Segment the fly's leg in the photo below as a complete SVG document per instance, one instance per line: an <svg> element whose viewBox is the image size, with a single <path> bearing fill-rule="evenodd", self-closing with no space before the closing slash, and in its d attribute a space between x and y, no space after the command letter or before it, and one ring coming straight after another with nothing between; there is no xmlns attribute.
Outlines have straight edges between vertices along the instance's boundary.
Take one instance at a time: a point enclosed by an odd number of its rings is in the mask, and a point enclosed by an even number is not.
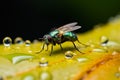
<svg viewBox="0 0 120 80"><path fill-rule="evenodd" d="M77 38L78 43L79 43L85 46L86 48L88 45L81 43Z"/></svg>
<svg viewBox="0 0 120 80"><path fill-rule="evenodd" d="M44 43L41 50L35 53L37 54L43 51L44 49L45 43Z"/></svg>
<svg viewBox="0 0 120 80"><path fill-rule="evenodd" d="M48 51L48 45L46 45L47 47L46 51Z"/></svg>
<svg viewBox="0 0 120 80"><path fill-rule="evenodd" d="M51 51L49 55L50 57L53 51L53 44L51 47Z"/></svg>
<svg viewBox="0 0 120 80"><path fill-rule="evenodd" d="M62 46L63 45L59 44L61 48L61 50L63 50Z"/></svg>
<svg viewBox="0 0 120 80"><path fill-rule="evenodd" d="M84 54L84 53L79 50L76 46L74 42L72 42L76 50L81 53Z"/></svg>

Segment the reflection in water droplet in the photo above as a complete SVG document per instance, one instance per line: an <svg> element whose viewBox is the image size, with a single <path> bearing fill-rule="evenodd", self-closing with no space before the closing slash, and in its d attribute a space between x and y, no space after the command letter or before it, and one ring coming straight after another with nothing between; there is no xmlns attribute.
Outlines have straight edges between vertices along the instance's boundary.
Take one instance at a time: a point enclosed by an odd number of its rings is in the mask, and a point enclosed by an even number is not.
<svg viewBox="0 0 120 80"><path fill-rule="evenodd" d="M65 58L67 59L71 59L72 58L74 53L72 51L69 51L65 52Z"/></svg>
<svg viewBox="0 0 120 80"><path fill-rule="evenodd" d="M46 58L42 57L40 60L39 65L42 67L48 66L48 60Z"/></svg>
<svg viewBox="0 0 120 80"><path fill-rule="evenodd" d="M34 76L30 75L28 75L24 77L23 80L35 80Z"/></svg>
<svg viewBox="0 0 120 80"><path fill-rule="evenodd" d="M4 47L5 46L10 46L12 43L12 39L9 37L5 37L3 40Z"/></svg>
<svg viewBox="0 0 120 80"><path fill-rule="evenodd" d="M16 37L14 41L15 44L23 44L24 41L23 40L21 37Z"/></svg>
<svg viewBox="0 0 120 80"><path fill-rule="evenodd" d="M26 40L25 43L26 46L30 46L31 42L30 40Z"/></svg>
<svg viewBox="0 0 120 80"><path fill-rule="evenodd" d="M53 80L52 74L50 72L46 71L43 71L40 73L39 80Z"/></svg>
<svg viewBox="0 0 120 80"><path fill-rule="evenodd" d="M118 78L120 78L120 72L116 72L118 73L115 73L115 76Z"/></svg>
<svg viewBox="0 0 120 80"><path fill-rule="evenodd" d="M88 60L87 58L77 58L77 61L80 62L84 62Z"/></svg>

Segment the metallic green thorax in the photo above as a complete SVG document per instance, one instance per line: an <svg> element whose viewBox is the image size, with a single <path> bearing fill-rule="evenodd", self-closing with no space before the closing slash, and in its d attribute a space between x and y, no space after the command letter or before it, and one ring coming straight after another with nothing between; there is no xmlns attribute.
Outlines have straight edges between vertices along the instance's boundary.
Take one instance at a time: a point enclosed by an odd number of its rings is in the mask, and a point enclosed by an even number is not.
<svg viewBox="0 0 120 80"><path fill-rule="evenodd" d="M58 30L55 30L49 33L49 34L52 38L55 37L57 36L55 35L59 34L59 31Z"/></svg>
<svg viewBox="0 0 120 80"><path fill-rule="evenodd" d="M72 32L65 32L61 35L63 36L59 36L60 32L59 34L59 30L55 30L51 32L48 34L52 37L54 46L56 43L59 44L60 44L66 41L73 41L77 40L77 38L76 34L75 34Z"/></svg>

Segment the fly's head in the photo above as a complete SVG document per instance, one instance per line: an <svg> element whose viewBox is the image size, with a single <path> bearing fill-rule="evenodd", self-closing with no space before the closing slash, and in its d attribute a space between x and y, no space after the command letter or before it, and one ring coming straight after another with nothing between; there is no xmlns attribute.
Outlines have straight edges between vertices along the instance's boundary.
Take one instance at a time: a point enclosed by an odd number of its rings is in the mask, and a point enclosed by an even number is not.
<svg viewBox="0 0 120 80"><path fill-rule="evenodd" d="M48 45L52 42L52 37L49 35L47 34L43 36L43 40L47 46Z"/></svg>

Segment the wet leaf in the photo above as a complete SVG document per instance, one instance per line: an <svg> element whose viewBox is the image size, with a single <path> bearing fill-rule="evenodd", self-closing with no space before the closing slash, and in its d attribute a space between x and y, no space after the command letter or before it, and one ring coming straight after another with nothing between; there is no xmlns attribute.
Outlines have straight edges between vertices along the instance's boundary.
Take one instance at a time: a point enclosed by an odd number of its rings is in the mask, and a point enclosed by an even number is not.
<svg viewBox="0 0 120 80"><path fill-rule="evenodd" d="M116 19L103 25L96 25L94 29L85 33L77 34L79 39L81 43L88 45L86 46L80 44L76 41L75 43L77 47L80 51L84 53L84 54L81 53L76 50L71 42L66 42L62 44L63 48L63 50L61 50L59 45L54 46L52 55L50 56L49 57L51 46L49 46L48 51L43 50L41 53L37 54L35 53L41 50L42 44L42 42L32 43L28 40L27 46L26 47L26 43L18 44L10 44L10 46L4 46L2 43L0 46L0 77L6 80L42 80L91 80L119 80L120 78L120 29L120 19ZM102 35L103 36L105 37L103 39ZM41 65L45 65L46 66L41 66Z"/></svg>

